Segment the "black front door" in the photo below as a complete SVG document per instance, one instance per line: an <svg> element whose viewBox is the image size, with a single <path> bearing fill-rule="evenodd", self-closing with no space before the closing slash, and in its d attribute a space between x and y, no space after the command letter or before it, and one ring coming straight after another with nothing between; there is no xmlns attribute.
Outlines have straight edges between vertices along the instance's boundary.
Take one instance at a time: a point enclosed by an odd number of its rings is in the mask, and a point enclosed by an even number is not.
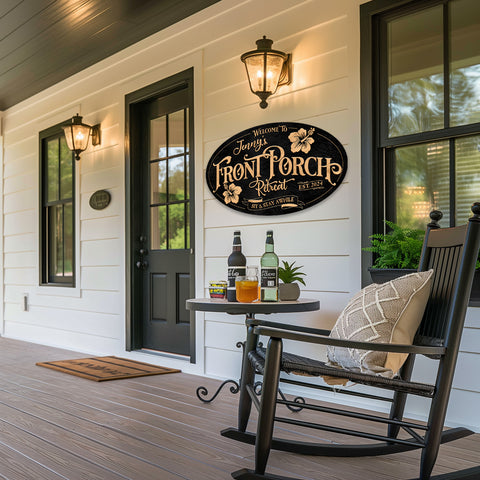
<svg viewBox="0 0 480 480"><path fill-rule="evenodd" d="M128 200L131 204L130 214L131 312L132 318L130 348L137 348L193 356L193 320L190 313L185 308L185 300L194 296L193 269L194 264L192 220L193 214L192 97L191 81L184 79L179 82L177 76L157 85L161 91L136 102L127 96L127 107L130 99L130 158L131 190Z"/></svg>

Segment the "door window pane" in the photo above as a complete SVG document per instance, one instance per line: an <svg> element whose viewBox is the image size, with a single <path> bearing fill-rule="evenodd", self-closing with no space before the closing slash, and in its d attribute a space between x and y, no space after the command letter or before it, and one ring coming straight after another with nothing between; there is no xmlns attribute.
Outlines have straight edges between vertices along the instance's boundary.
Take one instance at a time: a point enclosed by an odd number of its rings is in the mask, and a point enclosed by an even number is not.
<svg viewBox="0 0 480 480"><path fill-rule="evenodd" d="M185 249L185 206L184 202L179 204L173 204L169 206L169 249Z"/></svg>
<svg viewBox="0 0 480 480"><path fill-rule="evenodd" d="M162 116L157 118L150 121L150 160L154 160L159 158L163 158L167 156L167 147L166 143L167 135L167 129L166 116Z"/></svg>
<svg viewBox="0 0 480 480"><path fill-rule="evenodd" d="M163 250L167 249L167 243L166 228L167 222L166 218L167 206L155 206L151 208L151 223L150 227L151 233L151 250Z"/></svg>
<svg viewBox="0 0 480 480"><path fill-rule="evenodd" d="M150 121L151 130L150 161L150 193L151 215L151 249L186 249L185 231L187 227L185 213L188 209L189 188L188 167L189 158L188 153L188 109L181 109ZM164 159L157 160L160 156Z"/></svg>
<svg viewBox="0 0 480 480"><path fill-rule="evenodd" d="M168 115L169 129L168 140L168 152L169 156L185 153L185 144L184 111L183 109Z"/></svg>
<svg viewBox="0 0 480 480"><path fill-rule="evenodd" d="M395 161L396 195L395 201L396 209L396 222L405 227L424 229L426 224L430 222L429 213L434 209L440 209L444 214L442 223L449 225L450 182L449 167L449 147L448 142L438 142L423 145L403 147L395 149Z"/></svg>
<svg viewBox="0 0 480 480"><path fill-rule="evenodd" d="M444 112L443 49L443 24L442 5L392 20L387 24L388 64L388 129L389 137L393 137L444 128L443 116Z"/></svg>
<svg viewBox="0 0 480 480"><path fill-rule="evenodd" d="M472 203L480 198L480 173L478 167L480 164L480 136L474 136L472 137L465 137L457 139L455 143L456 161L456 170L455 174L456 184L456 224L464 224L471 215L471 207Z"/></svg>
<svg viewBox="0 0 480 480"><path fill-rule="evenodd" d="M175 158L169 159L168 177L169 187L169 200L170 202L174 201L185 200L185 179L184 156Z"/></svg>
<svg viewBox="0 0 480 480"><path fill-rule="evenodd" d="M166 203L167 199L167 183L166 179L167 167L167 160L162 160L160 161L151 163L150 168L151 194L150 196L151 200L150 199L151 204L155 204Z"/></svg>
<svg viewBox="0 0 480 480"><path fill-rule="evenodd" d="M478 0L457 0L450 3L451 23L451 41L450 48L451 52L450 75L451 91L450 95L451 125L454 126L480 122L480 50L479 5Z"/></svg>

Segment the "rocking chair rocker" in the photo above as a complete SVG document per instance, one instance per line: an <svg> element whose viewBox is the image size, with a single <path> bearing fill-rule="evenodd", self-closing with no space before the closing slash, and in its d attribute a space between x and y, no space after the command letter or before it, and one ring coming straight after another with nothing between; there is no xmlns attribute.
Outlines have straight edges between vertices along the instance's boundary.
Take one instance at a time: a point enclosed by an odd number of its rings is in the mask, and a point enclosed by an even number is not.
<svg viewBox="0 0 480 480"><path fill-rule="evenodd" d="M420 326L417 331L412 345L355 341L330 337L328 330L292 326L253 319L248 325L244 354L238 415L238 428L229 428L220 432L223 436L255 445L255 470L243 469L232 473L233 478L244 480L259 479L287 479L265 473L270 449L313 455L334 456L376 456L422 448L419 480L439 479L457 479L472 480L480 478L480 467L431 478L440 444L470 435L474 432L464 428L443 429L475 266L480 244L480 202L472 206L473 215L466 225L453 228L440 228L438 224L442 214L437 211L431 213L432 222L428 225L418 272L425 272L433 268L431 289ZM389 417L372 414L364 414L344 409L286 400L278 396L279 382L332 391L331 387L280 377L281 372L347 379L355 383L393 391L393 396L381 396L349 389L342 393L391 402ZM323 362L287 353L282 351L282 339L286 339L334 347L409 354L395 378L388 378L370 373L331 366ZM276 405L296 407L380 423L386 426L386 435L381 435L339 427L276 416ZM272 437L275 422L281 422L358 437L367 438L376 442L355 445L323 444ZM426 425L402 419L408 395L431 398L429 417ZM431 384L412 381L411 378L416 354L438 359L438 367L435 381ZM256 434L247 431L252 402L259 412ZM255 392L255 373L264 375L260 402ZM265 350L258 342L260 334L269 337L268 346ZM410 437L398 436L402 430Z"/></svg>

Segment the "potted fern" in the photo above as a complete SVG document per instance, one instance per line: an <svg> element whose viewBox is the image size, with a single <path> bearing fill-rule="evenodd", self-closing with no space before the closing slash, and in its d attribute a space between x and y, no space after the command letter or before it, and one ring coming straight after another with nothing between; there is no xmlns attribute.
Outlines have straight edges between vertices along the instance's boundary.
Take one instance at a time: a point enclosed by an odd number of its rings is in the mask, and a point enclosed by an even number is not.
<svg viewBox="0 0 480 480"><path fill-rule="evenodd" d="M285 261L282 261L283 265L278 268L278 276L282 283L279 284L279 299L285 301L293 301L298 299L300 295L300 288L297 282L301 283L305 286L305 282L303 278L306 274L299 270L304 266L295 267L295 262L289 263Z"/></svg>
<svg viewBox="0 0 480 480"><path fill-rule="evenodd" d="M385 221L385 224L391 229L389 233L385 234L374 234L370 236L371 246L361 249L376 254L375 263L368 269L373 283L384 283L400 276L417 271L421 254L425 232L420 230L401 227L393 222ZM480 307L480 251L479 253L470 298L469 306Z"/></svg>
<svg viewBox="0 0 480 480"><path fill-rule="evenodd" d="M416 271L419 263L425 232L422 230L406 228L387 220L384 222L390 229L389 233L385 234L374 234L370 236L371 246L362 249L376 254L375 262L369 270L373 282L378 283L383 283L399 276Z"/></svg>

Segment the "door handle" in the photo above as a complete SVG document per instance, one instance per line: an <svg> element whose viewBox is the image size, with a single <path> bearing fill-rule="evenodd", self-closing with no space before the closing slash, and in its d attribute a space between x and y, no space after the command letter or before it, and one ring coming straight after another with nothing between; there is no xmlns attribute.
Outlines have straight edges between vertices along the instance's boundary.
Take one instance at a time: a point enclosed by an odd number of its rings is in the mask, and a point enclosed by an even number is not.
<svg viewBox="0 0 480 480"><path fill-rule="evenodd" d="M136 268L141 269L146 269L148 266L148 262L145 260L141 261L137 261L135 265L136 265Z"/></svg>

